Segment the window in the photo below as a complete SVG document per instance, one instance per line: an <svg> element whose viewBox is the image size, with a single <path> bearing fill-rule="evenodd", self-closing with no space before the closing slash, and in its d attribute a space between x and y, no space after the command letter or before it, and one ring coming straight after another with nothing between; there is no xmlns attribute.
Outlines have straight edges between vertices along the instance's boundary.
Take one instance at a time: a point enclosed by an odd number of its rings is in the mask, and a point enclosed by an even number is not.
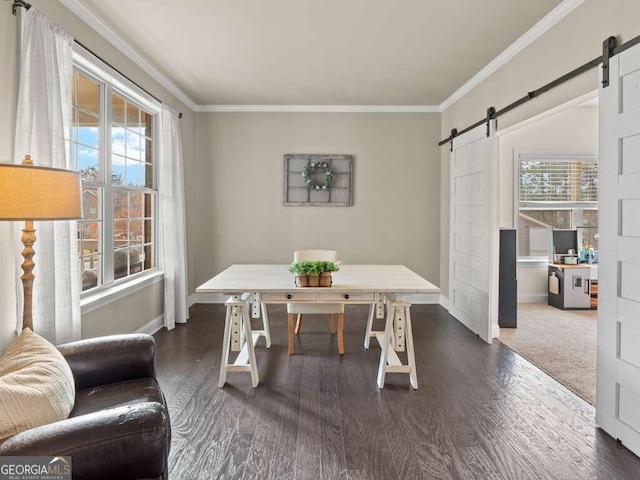
<svg viewBox="0 0 640 480"><path fill-rule="evenodd" d="M548 260L549 254L551 229L578 229L580 247L597 249L598 203L598 167L597 158L593 155L568 155L516 154L517 211L518 247L520 259Z"/></svg>
<svg viewBox="0 0 640 480"><path fill-rule="evenodd" d="M86 60L74 66L72 85L73 114L72 118L71 153L74 164L81 174L82 184L83 219L78 222L78 252L83 291L123 281L141 272L154 268L156 263L155 240L156 196L155 166L157 110L143 102L135 88L113 80L113 76L98 68L92 69Z"/></svg>

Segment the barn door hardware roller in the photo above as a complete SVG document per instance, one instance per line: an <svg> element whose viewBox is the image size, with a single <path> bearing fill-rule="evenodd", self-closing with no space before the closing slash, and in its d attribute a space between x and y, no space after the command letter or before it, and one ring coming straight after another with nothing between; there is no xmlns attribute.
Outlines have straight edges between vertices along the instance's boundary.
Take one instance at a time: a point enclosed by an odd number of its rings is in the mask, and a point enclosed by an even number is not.
<svg viewBox="0 0 640 480"><path fill-rule="evenodd" d="M614 54L614 50L617 45L617 41L616 37L611 36L603 42L602 70L602 81L601 81L603 88L609 87L609 67L610 59Z"/></svg>
<svg viewBox="0 0 640 480"><path fill-rule="evenodd" d="M450 138L450 150L452 153L453 149L453 141L455 137L456 137L458 133L457 129L453 128L451 131Z"/></svg>
<svg viewBox="0 0 640 480"><path fill-rule="evenodd" d="M496 114L496 110L494 107L490 107L487 109L486 126L486 136L489 137L490 135L490 121L497 118Z"/></svg>

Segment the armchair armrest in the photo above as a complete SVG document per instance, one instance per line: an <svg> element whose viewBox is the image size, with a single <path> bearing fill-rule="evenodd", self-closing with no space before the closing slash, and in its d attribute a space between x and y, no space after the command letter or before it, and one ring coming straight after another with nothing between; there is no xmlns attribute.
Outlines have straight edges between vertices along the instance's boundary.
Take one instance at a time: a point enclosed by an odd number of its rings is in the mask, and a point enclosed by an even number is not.
<svg viewBox="0 0 640 480"><path fill-rule="evenodd" d="M74 479L123 479L160 478L167 467L166 462L170 442L168 417L163 407L155 402L146 402L130 406L124 406L76 417L35 428L16 434L0 445L0 455L43 455L72 456L72 470Z"/></svg>
<svg viewBox="0 0 640 480"><path fill-rule="evenodd" d="M101 385L148 377L155 378L155 367L154 363L155 349L155 342L152 336L144 334L130 334L126 335L117 335L84 340L61 345L57 347L67 361L74 376L76 391Z"/></svg>

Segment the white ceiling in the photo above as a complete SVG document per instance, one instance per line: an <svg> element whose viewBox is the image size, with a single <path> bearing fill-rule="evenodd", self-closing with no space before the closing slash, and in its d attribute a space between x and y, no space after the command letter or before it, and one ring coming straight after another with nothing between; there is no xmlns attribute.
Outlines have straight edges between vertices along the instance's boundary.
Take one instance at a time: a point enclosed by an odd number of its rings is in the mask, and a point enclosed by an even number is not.
<svg viewBox="0 0 640 480"><path fill-rule="evenodd" d="M558 5L562 0L180 0L78 0L74 3L85 7L173 82L195 103L201 105L439 105Z"/></svg>

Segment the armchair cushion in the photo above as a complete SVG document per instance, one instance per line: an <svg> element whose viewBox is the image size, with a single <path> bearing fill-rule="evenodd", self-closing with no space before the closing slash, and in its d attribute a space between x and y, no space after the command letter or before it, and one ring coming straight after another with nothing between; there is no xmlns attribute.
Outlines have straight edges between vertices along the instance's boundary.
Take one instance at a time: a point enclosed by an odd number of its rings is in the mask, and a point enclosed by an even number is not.
<svg viewBox="0 0 640 480"><path fill-rule="evenodd" d="M159 386L156 380L152 378L144 378L94 387L76 392L76 398L75 405L69 417L75 417L108 409L123 406L147 402L154 402L164 405L165 403L163 395Z"/></svg>
<svg viewBox="0 0 640 480"><path fill-rule="evenodd" d="M73 375L65 359L52 344L29 329L25 329L14 342L0 360L0 439L8 437L22 431L59 421L67 418L74 405L75 392Z"/></svg>

